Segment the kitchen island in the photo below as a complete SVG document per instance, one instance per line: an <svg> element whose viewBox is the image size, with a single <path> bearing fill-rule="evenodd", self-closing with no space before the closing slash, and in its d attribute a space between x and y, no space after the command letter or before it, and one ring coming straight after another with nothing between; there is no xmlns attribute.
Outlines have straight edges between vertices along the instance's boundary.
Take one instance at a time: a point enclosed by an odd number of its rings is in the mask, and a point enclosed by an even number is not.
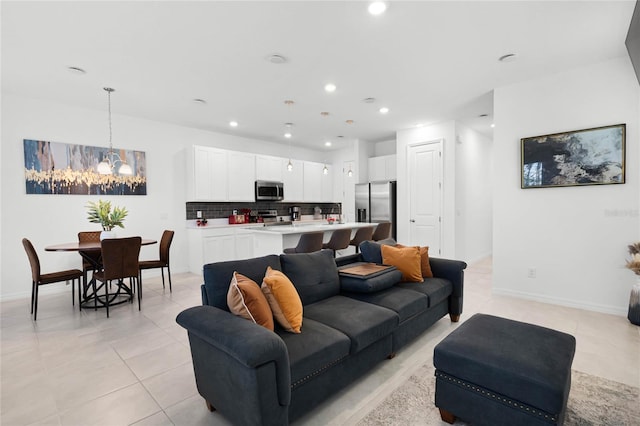
<svg viewBox="0 0 640 426"><path fill-rule="evenodd" d="M237 233L251 233L253 236L253 257L264 256L270 254L279 254L283 252L284 248L295 247L297 244L302 234L320 231L324 232L323 242L328 242L333 231L338 229L351 228L352 232L351 237L353 237L358 228L376 226L376 224L368 223L336 223L332 224L313 222L311 223L300 222L289 225L267 226L261 228L239 229ZM354 253L355 249L352 247L336 252L337 256Z"/></svg>

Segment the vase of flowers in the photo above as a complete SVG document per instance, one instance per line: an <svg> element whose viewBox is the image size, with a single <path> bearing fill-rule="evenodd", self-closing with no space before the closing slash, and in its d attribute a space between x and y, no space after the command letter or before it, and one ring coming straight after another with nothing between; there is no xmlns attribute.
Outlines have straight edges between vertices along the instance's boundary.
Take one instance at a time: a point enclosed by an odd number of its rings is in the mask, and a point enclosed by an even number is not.
<svg viewBox="0 0 640 426"><path fill-rule="evenodd" d="M114 227L124 228L123 223L124 220L128 214L127 208L121 207L112 207L110 201L99 200L98 202L89 202L87 205L89 222L94 223L98 223L102 226L103 230L100 236L101 240L108 238L115 238L115 233L113 230Z"/></svg>
<svg viewBox="0 0 640 426"><path fill-rule="evenodd" d="M631 270L636 274L636 283L632 288L629 301L628 320L635 325L640 325L640 242L637 242L628 246L628 251L631 256L631 259L627 261L626 267Z"/></svg>

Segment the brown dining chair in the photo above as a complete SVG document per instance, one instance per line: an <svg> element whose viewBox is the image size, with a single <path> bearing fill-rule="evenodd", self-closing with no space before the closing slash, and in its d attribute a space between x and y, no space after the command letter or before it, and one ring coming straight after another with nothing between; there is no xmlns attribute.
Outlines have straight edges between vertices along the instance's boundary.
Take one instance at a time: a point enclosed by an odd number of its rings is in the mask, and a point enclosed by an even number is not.
<svg viewBox="0 0 640 426"><path fill-rule="evenodd" d="M165 230L161 238L159 249L159 260L147 260L139 262L140 276L140 282L142 278L142 270L160 268L162 276L163 290L165 287L164 268L167 268L170 291L172 293L172 286L169 257L170 248L174 234L174 231L170 230Z"/></svg>
<svg viewBox="0 0 640 426"><path fill-rule="evenodd" d="M64 281L71 281L72 287L72 305L75 305L75 280L78 279L78 290L80 294L80 279L82 276L82 270L76 269L66 270L44 274L41 273L41 267L38 255L32 244L27 238L23 238L22 243L29 259L32 275L31 315L34 314L34 321L37 321L38 295L39 286Z"/></svg>
<svg viewBox="0 0 640 426"><path fill-rule="evenodd" d="M372 236L372 240L374 241L378 241L389 238L390 236L391 226L391 222L385 221L387 222L380 222L375 229L375 230Z"/></svg>
<svg viewBox="0 0 640 426"><path fill-rule="evenodd" d="M348 247L351 239L352 228L344 228L333 231L329 241L323 244L323 249L331 249L333 252L335 258L336 252L338 250L344 249Z"/></svg>
<svg viewBox="0 0 640 426"><path fill-rule="evenodd" d="M359 251L359 247L360 243L364 241L371 240L373 235L374 227L362 227L357 230L353 238L348 244L355 246L355 252L358 253Z"/></svg>
<svg viewBox="0 0 640 426"><path fill-rule="evenodd" d="M105 295L103 303L106 309L107 317L109 317L109 305L120 296L122 291L128 296L130 302L133 302L133 295L135 291L135 287L137 284L138 302L140 311L141 293L141 289L139 277L139 256L141 245L141 237L129 237L125 238L105 239L101 241L102 261L103 268L99 271L94 272L94 278L104 283ZM116 284L117 288L116 293L112 294L110 300L109 289L109 284L117 280ZM98 297L95 280L93 281L95 299L94 302L97 309ZM129 286L125 285L124 279L129 279Z"/></svg>
<svg viewBox="0 0 640 426"><path fill-rule="evenodd" d="M312 232L301 234L301 236L296 247L290 248L286 248L282 251L286 254L301 253L309 253L318 251L323 248L323 238L324 234L321 230L316 232Z"/></svg>
<svg viewBox="0 0 640 426"><path fill-rule="evenodd" d="M99 251L85 252L82 255L83 286L83 288L87 287L88 272L97 270L96 265L101 265L101 252ZM82 231L77 234L79 243L88 242L100 242L100 237L101 231Z"/></svg>

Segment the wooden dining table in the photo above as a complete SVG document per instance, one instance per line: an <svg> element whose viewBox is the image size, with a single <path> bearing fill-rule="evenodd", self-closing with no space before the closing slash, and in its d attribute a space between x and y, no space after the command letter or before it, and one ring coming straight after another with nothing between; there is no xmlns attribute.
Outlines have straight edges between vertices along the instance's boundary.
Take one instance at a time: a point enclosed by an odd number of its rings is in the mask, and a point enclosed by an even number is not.
<svg viewBox="0 0 640 426"><path fill-rule="evenodd" d="M46 246L44 251L61 252L77 252L88 262L93 266L94 271L98 271L102 269L101 256L95 256L96 252L101 252L101 242L97 241L83 242L76 241L71 242ZM82 300L80 304L80 308L85 307L102 307L106 305L105 301L98 296L98 292L106 282L96 288L96 279L93 275L90 281L83 283L82 296ZM119 284L117 292L109 295L109 305L119 304L131 300L133 295L129 289L122 293L122 288ZM158 240L148 239L141 239L141 245L144 246L156 244ZM114 303L112 302L119 298L121 301Z"/></svg>

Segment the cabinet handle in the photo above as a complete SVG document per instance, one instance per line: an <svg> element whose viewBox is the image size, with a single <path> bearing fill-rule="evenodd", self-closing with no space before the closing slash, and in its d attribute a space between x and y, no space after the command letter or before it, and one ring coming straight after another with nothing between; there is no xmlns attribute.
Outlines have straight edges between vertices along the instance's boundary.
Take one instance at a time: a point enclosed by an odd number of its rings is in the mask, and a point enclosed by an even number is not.
<svg viewBox="0 0 640 426"><path fill-rule="evenodd" d="M410 222L415 223L415 220L413 219L411 219Z"/></svg>

